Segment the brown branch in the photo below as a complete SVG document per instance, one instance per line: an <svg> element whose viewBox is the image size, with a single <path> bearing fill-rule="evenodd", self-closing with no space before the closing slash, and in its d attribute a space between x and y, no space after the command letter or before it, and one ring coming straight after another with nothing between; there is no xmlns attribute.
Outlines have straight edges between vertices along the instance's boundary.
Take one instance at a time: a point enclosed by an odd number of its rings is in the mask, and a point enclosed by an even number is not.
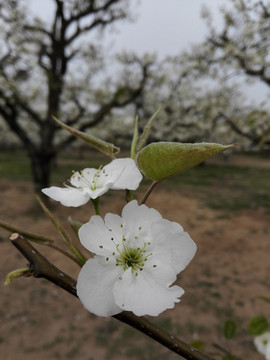
<svg viewBox="0 0 270 360"><path fill-rule="evenodd" d="M154 180L156 181L153 181L145 194L140 204L141 206L141 204L145 204L146 201L151 193L154 189L159 183L161 181Z"/></svg>
<svg viewBox="0 0 270 360"><path fill-rule="evenodd" d="M44 278L67 291L76 297L76 281L63 272L61 271L52 264L44 257L27 241L19 234L15 233L10 238L12 243L30 263L30 269L33 276L39 278Z"/></svg>
<svg viewBox="0 0 270 360"><path fill-rule="evenodd" d="M24 144L27 150L29 151L35 148L35 145L32 140L28 135L25 129L20 125L19 120L19 116L17 107L7 98L1 89L0 90L0 98L4 101L4 105L0 105L0 114L8 126L11 131L15 133L18 137Z"/></svg>
<svg viewBox="0 0 270 360"><path fill-rule="evenodd" d="M254 143L256 144L258 142L258 138L249 133L247 133L241 130L232 119L231 119L222 112L220 112L218 116L215 120L219 119L217 118L219 117L223 118L228 125L230 126L233 131L237 133L237 134L249 139L250 140Z"/></svg>
<svg viewBox="0 0 270 360"><path fill-rule="evenodd" d="M127 324L143 333L158 342L165 347L186 359L195 360L214 360L213 358L199 351L168 333L156 325L150 322L143 317L139 317L130 312L123 311L122 313L112 316L122 322ZM45 258L28 242L19 234L13 234L11 237L11 242L26 258L30 263L29 267L32 275L38 278L44 278L62 288L71 294L77 297L76 286L76 281L53 265Z"/></svg>
<svg viewBox="0 0 270 360"><path fill-rule="evenodd" d="M99 7L95 7L95 2L91 1L87 7L83 10L78 13L71 16L66 22L67 28L71 25L76 25L76 30L70 37L66 39L67 44L70 44L81 35L86 32L90 31L95 28L101 26L105 26L118 20L120 20L126 17L126 12L122 10L121 12L117 9L113 10L113 6L121 1L117 0L108 0L105 4ZM79 21L85 18L91 16L95 18L87 25L83 27L80 27ZM106 19L104 16L104 13L110 14L110 17Z"/></svg>
<svg viewBox="0 0 270 360"><path fill-rule="evenodd" d="M263 11L264 15L265 18L269 18L270 17L270 13L267 8L265 4L264 5L263 1L259 1L259 3Z"/></svg>
<svg viewBox="0 0 270 360"><path fill-rule="evenodd" d="M122 108L132 103L143 93L147 79L148 79L149 69L152 64L151 62L144 64L140 62L142 75L139 83L137 87L133 88L123 87L124 90L126 90L126 95L124 99L119 99L118 90L116 90L111 100L106 103L101 105L100 109L99 109L92 115L90 120L80 125L78 128L79 131L84 131L95 126L103 121L108 114L114 109L118 108ZM63 140L63 141L58 143L56 147L58 151L64 148L69 145L76 140L75 136L71 135ZM139 60L135 58L134 62L139 62ZM69 120L66 122L69 123Z"/></svg>

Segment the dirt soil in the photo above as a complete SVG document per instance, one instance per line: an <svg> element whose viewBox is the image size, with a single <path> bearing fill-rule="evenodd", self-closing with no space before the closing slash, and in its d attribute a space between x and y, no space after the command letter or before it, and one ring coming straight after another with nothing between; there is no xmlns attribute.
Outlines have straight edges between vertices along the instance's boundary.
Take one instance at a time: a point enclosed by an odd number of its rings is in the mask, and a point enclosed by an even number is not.
<svg viewBox="0 0 270 360"><path fill-rule="evenodd" d="M231 213L209 209L190 193L181 194L180 190L174 189L156 189L147 205L159 210L163 217L180 223L198 245L197 253L193 261L180 276L177 282L186 291L180 302L173 310L169 310L160 315L159 321L181 339L185 341L202 340L205 344L205 351L216 359L221 359L224 354L217 349L216 344L230 351L242 359L264 359L255 352L251 335L247 335L247 328L250 317L263 313L270 318L270 305L254 297L258 295L270 297L269 226L270 214L262 209L239 211ZM17 268L26 266L27 262L10 243L8 239L9 233L0 229L1 243L0 279L1 283L0 300L0 359L17 360L73 359L77 360L134 359L179 359L179 357L164 350L162 346L154 344L153 340L137 336L137 332L131 332L115 319L98 318L88 313L82 306L79 300L47 281L30 277L16 280L8 286L3 285L7 273ZM30 231L58 236L49 221L40 211L34 199L31 183L25 182L11 182L7 180L0 180L0 186L2 190L0 206L0 218ZM76 279L80 268L55 250L33 244L58 267ZM69 215L85 223L93 212L89 204L76 209L67 208L57 204L52 212L68 227L66 219ZM120 213L124 203L117 192L112 192L101 200L102 213L111 212ZM238 327L236 337L232 340L225 340L222 334L223 323L228 318L236 320ZM214 189L209 189L209 197L215 197Z"/></svg>

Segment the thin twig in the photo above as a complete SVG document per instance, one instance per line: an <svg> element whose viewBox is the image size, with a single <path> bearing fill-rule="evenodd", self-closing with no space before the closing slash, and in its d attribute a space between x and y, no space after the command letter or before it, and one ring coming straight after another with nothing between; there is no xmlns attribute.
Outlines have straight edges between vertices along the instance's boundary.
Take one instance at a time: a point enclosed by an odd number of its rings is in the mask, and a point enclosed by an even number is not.
<svg viewBox="0 0 270 360"><path fill-rule="evenodd" d="M82 253L73 245L72 240L68 233L59 221L51 212L43 202L37 194L36 196L35 196L45 213L54 225L56 228L62 239L71 252L75 255L82 265L86 262L86 259Z"/></svg>
<svg viewBox="0 0 270 360"><path fill-rule="evenodd" d="M63 249L54 244L50 243L51 244L44 244L47 245L49 247L50 247L56 250L72 260L78 265L81 267L82 267L82 263L74 256L73 256L67 252Z"/></svg>
<svg viewBox="0 0 270 360"><path fill-rule="evenodd" d="M231 356L234 360L242 360L242 359L236 356L227 350L225 349L221 346L219 344L213 343L213 346L219 350L227 355Z"/></svg>
<svg viewBox="0 0 270 360"><path fill-rule="evenodd" d="M148 198L151 193L159 182L160 181L155 180L155 182L154 180L148 189L142 200L140 204L144 204Z"/></svg>
<svg viewBox="0 0 270 360"><path fill-rule="evenodd" d="M19 234L13 234L10 239L12 243L30 263L29 267L31 271L33 276L39 278L39 277L44 278L48 280L72 294L76 296L76 281L63 272L57 268L52 264L42 255L26 240Z"/></svg>
<svg viewBox="0 0 270 360"><path fill-rule="evenodd" d="M156 325L150 322L143 317L139 317L130 312L123 311L122 313L112 316L122 322L127 324L145 334L172 351L185 358L185 359L196 360L214 360L213 358L199 351L168 333ZM40 277L48 280L67 291L72 295L77 296L76 287L76 281L57 268L45 258L27 241L19 234L13 234L11 238L12 243L26 258L30 263L30 269L34 277Z"/></svg>
<svg viewBox="0 0 270 360"><path fill-rule="evenodd" d="M74 256L67 252L63 249L54 244L55 239L43 235L30 232L24 230L19 227L14 226L9 224L2 221L0 221L0 226L4 229L13 233L19 233L27 239L34 242L41 244L41 245L50 247L58 251L72 260L81 267L82 263Z"/></svg>
<svg viewBox="0 0 270 360"><path fill-rule="evenodd" d="M13 233L19 233L29 240L32 241L42 244L47 245L48 243L52 243L56 240L53 238L49 237L39 234L26 231L19 227L15 226L12 225L3 221L0 221L0 227L4 229Z"/></svg>

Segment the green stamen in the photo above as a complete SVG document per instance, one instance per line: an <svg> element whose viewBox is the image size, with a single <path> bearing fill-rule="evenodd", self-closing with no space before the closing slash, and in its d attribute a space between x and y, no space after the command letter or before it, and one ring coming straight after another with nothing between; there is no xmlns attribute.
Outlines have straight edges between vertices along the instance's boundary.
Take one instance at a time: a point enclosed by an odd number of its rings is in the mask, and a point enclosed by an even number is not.
<svg viewBox="0 0 270 360"><path fill-rule="evenodd" d="M142 271L143 269L144 264L148 257L152 255L152 252L145 256L146 250L146 246L147 246L146 242L142 248L134 248L130 247L126 244L126 240L123 235L122 242L122 248L121 250L119 249L120 245L118 244L116 245L116 249L119 254L119 255L116 259L116 265L119 266L123 267L124 271L131 267L132 272Z"/></svg>
<svg viewBox="0 0 270 360"><path fill-rule="evenodd" d="M93 178L92 183L90 186L91 190L93 190L93 191L97 189L99 186L97 184L98 178L100 177L100 173L102 168L102 165L101 165L98 170L95 174Z"/></svg>

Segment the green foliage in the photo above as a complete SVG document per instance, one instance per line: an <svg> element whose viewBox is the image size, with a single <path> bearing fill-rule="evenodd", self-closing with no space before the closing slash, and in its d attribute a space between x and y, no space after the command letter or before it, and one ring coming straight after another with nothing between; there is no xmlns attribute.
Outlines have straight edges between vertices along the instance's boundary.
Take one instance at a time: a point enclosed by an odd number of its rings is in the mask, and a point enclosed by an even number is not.
<svg viewBox="0 0 270 360"><path fill-rule="evenodd" d="M257 298L264 301L268 303L270 303L270 298L268 297L262 296L258 296L255 298Z"/></svg>
<svg viewBox="0 0 270 360"><path fill-rule="evenodd" d="M208 207L219 210L228 211L228 216L233 211L262 208L270 210L270 196L269 192L270 168L261 166L255 168L251 165L262 159L258 155L249 157L251 161L249 165L245 166L232 165L226 161L216 164L207 162L202 166L197 166L186 171L158 185L167 188L178 188L183 194L192 192L195 197L205 203ZM52 183L59 186L63 184L63 179L67 179L72 175L72 171L78 171L87 167L92 167L97 168L101 165L107 164L108 160L100 152L86 150L82 152L77 151L66 152L61 155L53 168L52 177ZM16 180L31 180L29 163L25 152L18 151L2 151L0 154L0 176L3 179ZM215 192L215 197L209 195L209 191ZM149 180L144 180L143 183L150 184Z"/></svg>
<svg viewBox="0 0 270 360"><path fill-rule="evenodd" d="M136 147L138 139L138 117L137 115L135 119L134 126L133 137L131 145L131 157L134 161L136 158Z"/></svg>
<svg viewBox="0 0 270 360"><path fill-rule="evenodd" d="M30 163L28 159L27 158L25 151L18 150L18 151L12 150L14 151L0 151L0 178L6 178L13 179L20 178L20 180L29 180L31 179L30 168Z"/></svg>
<svg viewBox="0 0 270 360"><path fill-rule="evenodd" d="M227 354L223 356L222 359L223 360L236 360L236 359L233 355L229 354Z"/></svg>
<svg viewBox="0 0 270 360"><path fill-rule="evenodd" d="M257 315L250 320L248 327L248 334L256 336L260 335L267 331L269 328L269 323L267 319L264 315Z"/></svg>
<svg viewBox="0 0 270 360"><path fill-rule="evenodd" d="M9 285L13 280L23 276L30 276L31 272L29 267L25 267L23 268L22 268L14 270L6 275L5 285Z"/></svg>
<svg viewBox="0 0 270 360"><path fill-rule="evenodd" d="M234 336L236 332L237 328L237 326L234 320L229 319L225 321L223 330L224 336L227 339L232 339Z"/></svg>
<svg viewBox="0 0 270 360"><path fill-rule="evenodd" d="M252 162L257 160L253 158L249 166L236 166L225 163L221 164L210 164L206 163L205 166L198 166L180 174L169 181L164 183L163 186L176 186L180 188L182 192L188 191L192 191L195 197L199 198L209 207L216 210L221 210L231 212L246 209L251 209L264 208L270 210L270 196L269 191L270 169L266 167L256 167L256 172L252 166ZM215 192L215 196L209 196L210 190Z"/></svg>
<svg viewBox="0 0 270 360"><path fill-rule="evenodd" d="M110 143L104 141L86 133L73 128L69 126L68 126L59 120L54 117L53 118L57 124L61 126L63 128L68 131L73 135L82 140L97 150L109 156L115 153L119 153L121 149L117 147Z"/></svg>
<svg viewBox="0 0 270 360"><path fill-rule="evenodd" d="M85 150L83 151L71 149L70 152L63 152L58 159L53 165L52 170L52 182L59 185L63 183L63 179L67 179L71 177L73 171L78 171L88 167L98 168L101 164L104 165L108 163L109 159L105 158L105 156L94 150ZM4 178L12 180L20 180L31 181L31 173L30 162L25 151L21 150L11 150L13 151L4 150L0 152L0 178Z"/></svg>
<svg viewBox="0 0 270 360"><path fill-rule="evenodd" d="M139 168L146 177L156 181L162 180L179 173L198 164L215 155L233 146L234 145L224 146L219 144L209 143L201 143L189 144L173 142L159 142L155 143L152 143L143 148L137 155L137 163Z"/></svg>
<svg viewBox="0 0 270 360"><path fill-rule="evenodd" d="M200 351L204 351L205 347L205 345L202 341L198 340L195 340L191 342L190 343L189 345L196 349Z"/></svg>
<svg viewBox="0 0 270 360"><path fill-rule="evenodd" d="M144 147L147 142L152 125L157 116L160 111L160 109L158 109L152 116L148 121L144 128L143 132L139 140L138 144L136 148L136 152L138 152Z"/></svg>

